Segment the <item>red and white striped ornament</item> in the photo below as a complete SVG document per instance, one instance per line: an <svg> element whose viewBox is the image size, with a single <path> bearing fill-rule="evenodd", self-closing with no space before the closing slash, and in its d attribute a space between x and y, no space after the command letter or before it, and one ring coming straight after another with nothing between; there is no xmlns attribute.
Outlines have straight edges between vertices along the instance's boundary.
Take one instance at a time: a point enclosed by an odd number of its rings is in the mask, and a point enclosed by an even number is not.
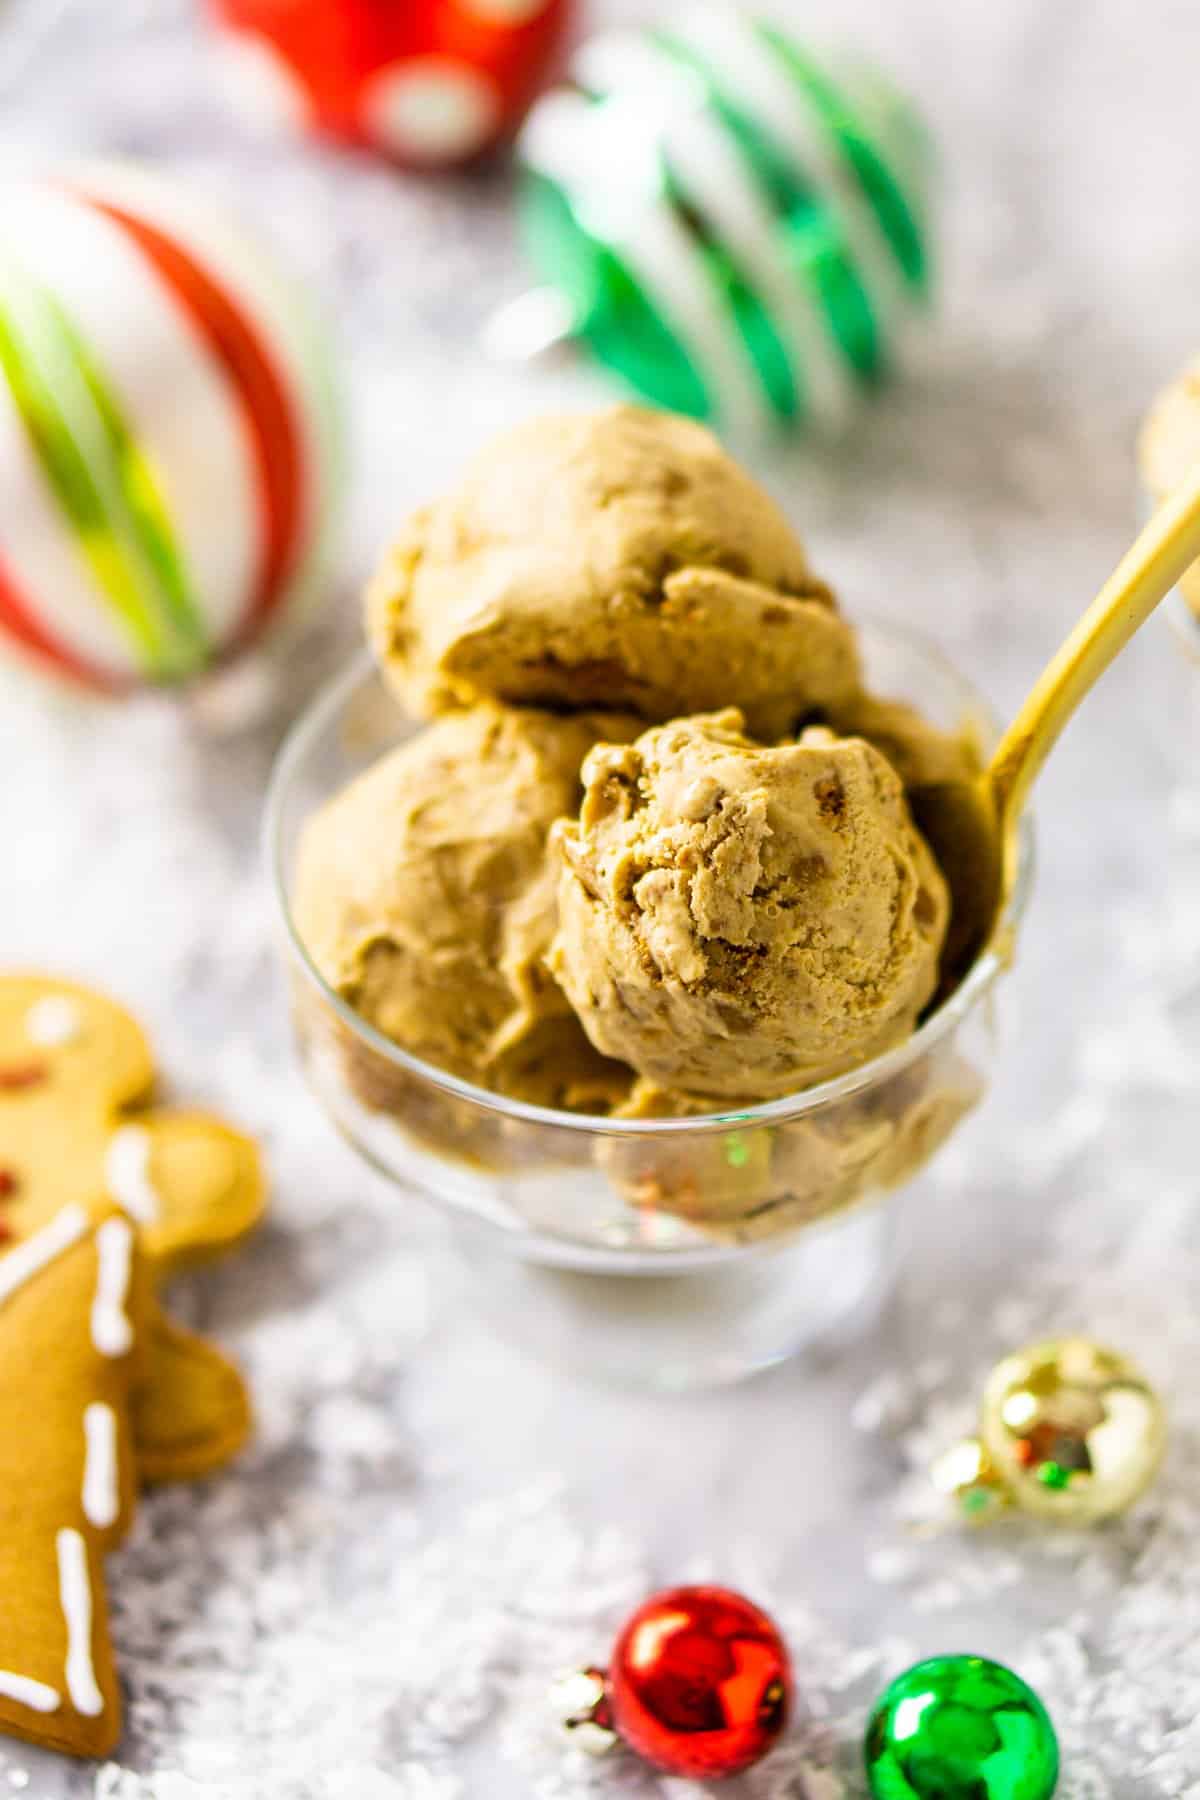
<svg viewBox="0 0 1200 1800"><path fill-rule="evenodd" d="M402 163L426 167L450 165L470 159L512 134L549 78L568 23L569 0L371 0L210 0L210 9L221 30L227 78L245 112L267 125L307 127L378 150Z"/></svg>
<svg viewBox="0 0 1200 1800"><path fill-rule="evenodd" d="M0 187L0 642L86 687L116 692L195 678L260 639L311 589L327 535L333 495L335 426L330 373L314 324L294 290L229 224L176 185L125 166L89 164L50 178L13 180Z"/></svg>

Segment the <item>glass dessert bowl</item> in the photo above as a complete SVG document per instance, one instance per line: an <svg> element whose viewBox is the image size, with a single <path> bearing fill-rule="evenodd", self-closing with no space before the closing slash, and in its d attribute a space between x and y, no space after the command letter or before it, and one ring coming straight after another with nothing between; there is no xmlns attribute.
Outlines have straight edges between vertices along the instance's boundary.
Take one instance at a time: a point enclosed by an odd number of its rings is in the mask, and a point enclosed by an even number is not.
<svg viewBox="0 0 1200 1800"><path fill-rule="evenodd" d="M1195 571L1189 571L1189 586L1176 586L1161 607L1169 639L1160 692L1155 695L1153 722L1173 763L1183 763L1180 779L1189 797L1194 793L1194 771L1200 746L1200 583L1196 582Z"/></svg>
<svg viewBox="0 0 1200 1800"><path fill-rule="evenodd" d="M1200 595L1191 588L1176 587L1161 607L1170 641L1162 658L1160 681L1151 713L1152 725L1178 777L1172 798L1171 819L1174 832L1195 846L1200 839L1200 803L1196 796L1194 773L1200 749Z"/></svg>
<svg viewBox="0 0 1200 1800"><path fill-rule="evenodd" d="M1019 877L996 939L905 1042L853 1071L782 1099L685 1118L618 1118L535 1107L471 1084L408 1054L357 1015L321 977L297 927L293 904L297 846L304 824L329 797L391 747L419 731L365 654L324 693L295 727L280 755L267 807L267 850L285 929L295 1034L304 1071L319 1100L354 1147L404 1194L418 1193L445 1208L483 1313L508 1336L609 1377L672 1389L732 1380L784 1359L835 1330L882 1292L891 1269L895 1209L871 1204L906 1187L978 1103L988 1084L996 1038L995 1001L1031 884L1031 840L1022 838ZM935 726L973 730L986 750L996 729L979 696L930 645L891 625L868 623L858 633L871 692L916 704Z"/></svg>
<svg viewBox="0 0 1200 1800"><path fill-rule="evenodd" d="M1200 565L1192 566L1161 607L1177 653L1164 669L1161 697L1157 696L1151 719L1172 762L1182 763L1186 771L1176 810L1182 816L1175 822L1193 842L1200 836L1191 775L1200 745ZM1185 477L1200 453L1200 369L1194 361L1180 372L1156 397L1141 425L1137 454L1139 477L1138 510L1144 521Z"/></svg>

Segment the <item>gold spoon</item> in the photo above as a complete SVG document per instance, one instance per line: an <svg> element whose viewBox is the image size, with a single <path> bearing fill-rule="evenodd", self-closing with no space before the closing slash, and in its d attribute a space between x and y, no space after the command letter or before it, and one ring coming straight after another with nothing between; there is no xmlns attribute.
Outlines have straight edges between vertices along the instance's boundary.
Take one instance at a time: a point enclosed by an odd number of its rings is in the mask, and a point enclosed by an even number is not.
<svg viewBox="0 0 1200 1800"><path fill-rule="evenodd" d="M1041 675L976 782L915 786L909 796L915 818L940 861L953 895L952 924L945 955L946 986L955 985L996 934L1010 899L1018 865L1018 826L1032 785L1069 719L1108 667L1200 553L1200 462L1159 506Z"/></svg>

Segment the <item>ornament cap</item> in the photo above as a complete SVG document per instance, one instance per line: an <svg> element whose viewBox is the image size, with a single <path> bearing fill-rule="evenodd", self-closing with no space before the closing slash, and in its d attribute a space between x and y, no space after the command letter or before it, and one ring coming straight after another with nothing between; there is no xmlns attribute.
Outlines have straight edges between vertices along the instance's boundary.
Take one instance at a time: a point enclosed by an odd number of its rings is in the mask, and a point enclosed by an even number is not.
<svg viewBox="0 0 1200 1800"><path fill-rule="evenodd" d="M596 1758L609 1754L619 1740L612 1723L605 1672L597 1667L591 1666L564 1673L552 1684L550 1702L559 1725L569 1735L573 1746Z"/></svg>
<svg viewBox="0 0 1200 1800"><path fill-rule="evenodd" d="M1012 1499L980 1439L973 1436L961 1441L938 1457L931 1468L931 1477L935 1487L951 1501L964 1522L975 1526L989 1523L1012 1506Z"/></svg>

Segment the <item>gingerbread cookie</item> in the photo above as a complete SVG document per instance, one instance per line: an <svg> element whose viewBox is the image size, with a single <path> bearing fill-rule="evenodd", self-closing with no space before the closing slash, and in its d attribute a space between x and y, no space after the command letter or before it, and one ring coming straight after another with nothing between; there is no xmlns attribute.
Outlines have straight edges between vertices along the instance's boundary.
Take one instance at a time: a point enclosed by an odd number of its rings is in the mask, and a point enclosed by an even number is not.
<svg viewBox="0 0 1200 1800"><path fill-rule="evenodd" d="M181 1328L158 1310L150 1328L144 1377L133 1399L133 1423L140 1480L150 1484L199 1478L222 1466L240 1451L250 1433L252 1418L246 1387L237 1368L204 1339Z"/></svg>
<svg viewBox="0 0 1200 1800"><path fill-rule="evenodd" d="M106 1754L120 1737L119 1695L107 1625L101 1558L129 1527L138 1484L207 1474L241 1448L250 1428L249 1402L241 1375L215 1348L167 1319L155 1292L172 1274L232 1247L258 1223L265 1205L262 1173L254 1145L213 1118L147 1108L155 1069L137 1023L111 1001L73 984L36 976L0 976L0 1390L12 1413L0 1436L0 1730L83 1757Z"/></svg>
<svg viewBox="0 0 1200 1800"><path fill-rule="evenodd" d="M154 1300L134 1226L117 1207L72 1202L0 1260L0 1394L5 1412L0 1425L0 1730L83 1757L110 1752L120 1734L119 1693L107 1621L101 1557L123 1536L132 1519L136 1489L131 1412Z"/></svg>
<svg viewBox="0 0 1200 1800"><path fill-rule="evenodd" d="M141 1246L156 1285L235 1246L260 1222L264 1207L264 1184L257 1150L249 1140L208 1115L146 1108L154 1084L154 1064L147 1041L134 1019L114 1002L76 984L37 975L0 976L0 1234L21 1241L36 1233L68 1199L115 1201L138 1227ZM215 1469L239 1449L250 1429L250 1408L239 1373L214 1348L158 1318L147 1346L147 1375L134 1409L141 1475L151 1481L191 1477Z"/></svg>
<svg viewBox="0 0 1200 1800"><path fill-rule="evenodd" d="M109 1192L139 1224L145 1253L161 1278L230 1249L261 1221L264 1183L253 1144L215 1119L188 1112L146 1111L154 1083L154 1064L147 1041L133 1018L110 999L69 982L35 975L0 976L0 1210L14 1236L27 1237L57 1211L66 1196L85 1198Z"/></svg>

